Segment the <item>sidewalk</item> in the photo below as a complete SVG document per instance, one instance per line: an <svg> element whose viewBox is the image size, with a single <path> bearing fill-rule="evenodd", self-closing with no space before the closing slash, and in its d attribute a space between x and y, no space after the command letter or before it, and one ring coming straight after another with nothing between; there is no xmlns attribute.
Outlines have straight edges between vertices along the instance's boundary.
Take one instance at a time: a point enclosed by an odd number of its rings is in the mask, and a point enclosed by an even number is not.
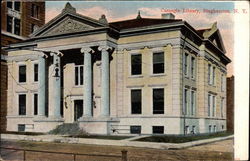
<svg viewBox="0 0 250 161"><path fill-rule="evenodd" d="M225 137L216 138L200 140L196 141L189 142L176 144L177 143L163 143L147 142L135 141L133 140L138 138L138 136L129 139L119 140L112 140L98 139L78 138L74 138L55 135L40 135L36 136L26 135L4 134L1 134L1 139L12 140L16 140L37 141L47 142L68 143L81 144L100 145L121 146L139 147L144 148L165 149L181 149L199 145L201 145L215 142L233 138L234 137L233 135Z"/></svg>

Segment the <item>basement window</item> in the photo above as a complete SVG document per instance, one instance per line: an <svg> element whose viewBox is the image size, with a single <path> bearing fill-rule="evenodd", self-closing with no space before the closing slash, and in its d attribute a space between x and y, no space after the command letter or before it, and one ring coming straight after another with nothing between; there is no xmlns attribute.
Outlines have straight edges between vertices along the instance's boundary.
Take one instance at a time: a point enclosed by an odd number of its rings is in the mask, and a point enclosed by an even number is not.
<svg viewBox="0 0 250 161"><path fill-rule="evenodd" d="M24 132L25 130L25 124L18 124L18 131L20 132Z"/></svg>
<svg viewBox="0 0 250 161"><path fill-rule="evenodd" d="M141 134L141 126L130 126L130 133L133 134Z"/></svg>
<svg viewBox="0 0 250 161"><path fill-rule="evenodd" d="M164 134L164 126L154 126L152 127L153 133L154 134Z"/></svg>

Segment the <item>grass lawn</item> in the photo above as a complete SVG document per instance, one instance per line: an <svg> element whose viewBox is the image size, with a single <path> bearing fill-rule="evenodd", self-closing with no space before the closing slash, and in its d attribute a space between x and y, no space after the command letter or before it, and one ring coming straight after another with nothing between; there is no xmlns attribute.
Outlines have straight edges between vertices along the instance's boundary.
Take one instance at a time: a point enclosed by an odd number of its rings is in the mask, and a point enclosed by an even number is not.
<svg viewBox="0 0 250 161"><path fill-rule="evenodd" d="M163 135L153 136L142 138L135 140L136 141L156 142L171 143L183 143L193 141L201 140L205 139L209 139L219 137L223 137L228 136L234 134L230 132L221 132L219 133L208 134L190 135L185 135L187 136L181 135Z"/></svg>
<svg viewBox="0 0 250 161"><path fill-rule="evenodd" d="M130 136L115 136L101 135L90 135L84 134L86 135L72 135L68 137L81 138L86 138L101 139L116 140L120 140L132 137Z"/></svg>

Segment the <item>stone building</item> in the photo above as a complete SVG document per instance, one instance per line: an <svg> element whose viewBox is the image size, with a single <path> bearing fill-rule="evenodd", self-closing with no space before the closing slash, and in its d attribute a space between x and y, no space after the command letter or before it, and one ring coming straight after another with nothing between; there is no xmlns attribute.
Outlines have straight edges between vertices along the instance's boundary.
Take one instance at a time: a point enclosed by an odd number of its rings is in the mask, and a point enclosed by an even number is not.
<svg viewBox="0 0 250 161"><path fill-rule="evenodd" d="M225 54L223 43L216 23L210 28L197 30L181 19L175 19L174 14L167 14L158 19L144 18L139 15L134 19L109 23L103 14L99 21L76 13L76 9L68 3L59 15L32 34L30 39L11 45L8 49L8 66L13 77L8 76L8 104L7 131L22 131L45 132L55 128L58 124L78 122L79 126L89 133L96 134L124 135L139 134L177 134L204 133L222 131L226 131L226 66L230 61Z"/></svg>
<svg viewBox="0 0 250 161"><path fill-rule="evenodd" d="M10 1L6 2L1 2L1 47L9 46L9 44L19 42L25 40L32 32L40 27L45 24L45 2L30 2ZM0 118L1 126L0 130L3 131L6 129L7 102L7 72L8 74L6 59L5 61L6 53L1 49L1 97Z"/></svg>

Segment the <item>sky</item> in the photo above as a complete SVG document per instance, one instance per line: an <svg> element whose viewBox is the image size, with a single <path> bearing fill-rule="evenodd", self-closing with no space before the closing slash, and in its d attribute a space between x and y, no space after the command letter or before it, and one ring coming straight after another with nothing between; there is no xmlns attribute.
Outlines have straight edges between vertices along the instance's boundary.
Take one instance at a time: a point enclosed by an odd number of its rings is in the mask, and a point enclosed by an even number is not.
<svg viewBox="0 0 250 161"><path fill-rule="evenodd" d="M235 14L243 14L243 11L239 11L235 13L234 2L193 2L195 1L190 2L186 1L180 2L153 1L70 1L71 5L76 9L77 13L97 19L99 19L103 13L109 22L117 21L127 19L132 19L136 17L139 10L142 17L147 18L161 18L161 14L170 12L174 14L176 19L182 19L186 21L196 29L207 28L211 27L214 22L217 22L217 27L219 28L226 51L226 54L232 61L227 67L228 69L228 76L231 76L233 74L233 59L234 29L234 20L233 18ZM59 14L60 14L65 5L69 1L46 1L46 22L47 22ZM221 13L207 12L208 11L216 11Z"/></svg>

